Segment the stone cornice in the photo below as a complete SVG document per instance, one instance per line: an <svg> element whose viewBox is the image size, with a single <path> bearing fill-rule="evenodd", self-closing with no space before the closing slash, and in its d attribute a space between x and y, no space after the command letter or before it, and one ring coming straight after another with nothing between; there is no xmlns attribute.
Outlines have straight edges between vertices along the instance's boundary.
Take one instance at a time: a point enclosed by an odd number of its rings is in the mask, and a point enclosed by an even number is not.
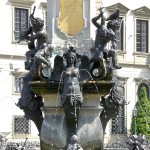
<svg viewBox="0 0 150 150"><path fill-rule="evenodd" d="M48 9L47 8L47 3L45 2L41 2L41 4L44 10Z"/></svg>
<svg viewBox="0 0 150 150"><path fill-rule="evenodd" d="M150 53L138 52L133 52L133 56L134 55L141 57L149 57L150 55Z"/></svg>
<svg viewBox="0 0 150 150"><path fill-rule="evenodd" d="M129 78L130 77L126 77L118 76L119 80L123 82L124 86L125 84Z"/></svg>
<svg viewBox="0 0 150 150"><path fill-rule="evenodd" d="M106 7L107 10L112 13L116 11L118 8L120 11L120 15L124 16L129 10L129 9L120 3L116 3L116 4Z"/></svg>
<svg viewBox="0 0 150 150"><path fill-rule="evenodd" d="M23 77L25 73L28 73L28 71L24 70L26 71L19 71L11 70L11 72L10 70L11 74L15 75L19 74L18 75L22 74ZM23 73L24 73L24 74L23 75Z"/></svg>
<svg viewBox="0 0 150 150"><path fill-rule="evenodd" d="M25 58L25 54L24 56L20 55L13 55L13 57L12 59L19 60L25 60L26 56ZM0 59L11 59L12 54L11 56L11 54L0 54Z"/></svg>
<svg viewBox="0 0 150 150"><path fill-rule="evenodd" d="M119 62L119 64L123 67L129 68L128 67L130 68L131 67L140 69L141 68L145 69L143 68L147 69L150 68L148 64L143 64L130 62L124 61L126 62Z"/></svg>
<svg viewBox="0 0 150 150"><path fill-rule="evenodd" d="M119 55L123 55L127 53L126 51L119 50L115 52Z"/></svg>
<svg viewBox="0 0 150 150"><path fill-rule="evenodd" d="M134 78L134 79L138 86L139 85L142 83L145 83L146 84L150 82L150 79L142 78Z"/></svg>
<svg viewBox="0 0 150 150"><path fill-rule="evenodd" d="M14 6L18 6L31 8L31 5L36 1L34 0L11 0L12 5Z"/></svg>
<svg viewBox="0 0 150 150"><path fill-rule="evenodd" d="M133 14L138 17L150 17L150 9L148 7L144 6L139 8L138 9L132 10Z"/></svg>

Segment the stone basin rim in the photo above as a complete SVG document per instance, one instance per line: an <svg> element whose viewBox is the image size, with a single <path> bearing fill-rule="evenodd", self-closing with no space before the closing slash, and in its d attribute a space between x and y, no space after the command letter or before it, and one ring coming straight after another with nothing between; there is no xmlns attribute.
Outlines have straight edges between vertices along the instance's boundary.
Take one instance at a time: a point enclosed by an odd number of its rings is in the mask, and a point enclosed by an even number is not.
<svg viewBox="0 0 150 150"><path fill-rule="evenodd" d="M97 110L95 109L100 110L104 108L101 106L97 107L83 107L79 110ZM55 109L60 109L64 110L64 108L62 107L43 107L42 110L46 110L50 109L53 110L51 109L57 110Z"/></svg>
<svg viewBox="0 0 150 150"><path fill-rule="evenodd" d="M63 82L53 81L33 81L28 83L31 85L39 85L39 84L43 85L47 84L45 85L50 84L55 84L53 85L58 84L63 84ZM115 84L115 82L113 81L107 81L103 80L97 81L93 80L95 81L85 81L79 82L84 85L85 84Z"/></svg>

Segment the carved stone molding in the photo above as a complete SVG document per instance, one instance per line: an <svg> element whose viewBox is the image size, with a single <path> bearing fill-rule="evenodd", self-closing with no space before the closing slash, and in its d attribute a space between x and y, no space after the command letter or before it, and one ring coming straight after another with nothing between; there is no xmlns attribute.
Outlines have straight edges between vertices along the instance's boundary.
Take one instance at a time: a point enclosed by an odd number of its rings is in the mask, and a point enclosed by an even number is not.
<svg viewBox="0 0 150 150"><path fill-rule="evenodd" d="M41 4L44 10L48 9L47 8L47 3L45 2L41 2Z"/></svg>
<svg viewBox="0 0 150 150"><path fill-rule="evenodd" d="M12 5L15 6L21 6L30 8L31 6L35 1L36 0L11 0Z"/></svg>
<svg viewBox="0 0 150 150"><path fill-rule="evenodd" d="M150 9L148 7L144 6L137 9L133 10L132 9L133 14L138 17L142 17L147 18L145 17L150 17Z"/></svg>
<svg viewBox="0 0 150 150"><path fill-rule="evenodd" d="M134 78L135 81L137 85L140 85L142 83L147 83L145 84L150 83L150 79L146 78Z"/></svg>
<svg viewBox="0 0 150 150"><path fill-rule="evenodd" d="M133 56L134 55L141 57L149 57L150 55L150 53L138 52L133 52Z"/></svg>
<svg viewBox="0 0 150 150"><path fill-rule="evenodd" d="M115 12L117 8L118 9L120 10L120 15L124 16L129 10L129 9L120 3L116 3L116 4L106 7L107 10L111 13Z"/></svg>
<svg viewBox="0 0 150 150"><path fill-rule="evenodd" d="M129 78L130 77L126 77L120 76L118 77L121 82L125 85L126 83Z"/></svg>

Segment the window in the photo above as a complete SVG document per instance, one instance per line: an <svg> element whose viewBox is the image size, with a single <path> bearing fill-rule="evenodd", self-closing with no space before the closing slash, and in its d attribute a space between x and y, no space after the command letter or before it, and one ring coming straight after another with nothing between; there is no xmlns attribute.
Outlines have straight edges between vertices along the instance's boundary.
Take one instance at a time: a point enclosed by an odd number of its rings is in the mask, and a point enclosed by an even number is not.
<svg viewBox="0 0 150 150"><path fill-rule="evenodd" d="M144 20L141 20L137 19L136 22L136 48L137 52L143 52L148 53L148 21Z"/></svg>
<svg viewBox="0 0 150 150"><path fill-rule="evenodd" d="M120 106L119 111L119 112L116 118L112 118L112 133L117 134L125 133L126 132L125 127L125 117L124 110L124 106Z"/></svg>
<svg viewBox="0 0 150 150"><path fill-rule="evenodd" d="M15 79L15 88L14 92L16 93L20 93L22 88L22 79L20 77L16 77L16 75L14 79Z"/></svg>
<svg viewBox="0 0 150 150"><path fill-rule="evenodd" d="M149 84L147 83L141 83L138 87L138 97L140 94L141 90L143 86L146 88L147 98L150 99L150 95Z"/></svg>
<svg viewBox="0 0 150 150"><path fill-rule="evenodd" d="M14 130L13 128L14 132L12 133L17 134L30 134L30 124L29 119L28 121L25 117L21 116L14 116Z"/></svg>
<svg viewBox="0 0 150 150"><path fill-rule="evenodd" d="M122 18L119 18L120 26L119 30L116 32L116 35L117 43L116 43L118 47L118 50L123 50L123 30L124 26Z"/></svg>
<svg viewBox="0 0 150 150"><path fill-rule="evenodd" d="M13 76L13 94L16 94L21 92L23 85L23 81L22 76L18 76L21 74L18 74L14 73Z"/></svg>
<svg viewBox="0 0 150 150"><path fill-rule="evenodd" d="M14 31L15 35L15 40L18 40L19 38L19 34L20 36L21 31L27 28L28 28L28 9L19 8L15 8L15 19L14 17L15 24L14 22L15 28L15 33Z"/></svg>
<svg viewBox="0 0 150 150"><path fill-rule="evenodd" d="M12 29L13 27L12 33L13 37L12 35L12 42L15 42L16 44L16 40L17 42L20 34L20 33L22 30L23 29L28 27L29 22L28 20L30 12L31 14L32 7L31 7L35 1L36 0L10 0L12 7L12 11L13 17L12 15L13 21L13 25Z"/></svg>

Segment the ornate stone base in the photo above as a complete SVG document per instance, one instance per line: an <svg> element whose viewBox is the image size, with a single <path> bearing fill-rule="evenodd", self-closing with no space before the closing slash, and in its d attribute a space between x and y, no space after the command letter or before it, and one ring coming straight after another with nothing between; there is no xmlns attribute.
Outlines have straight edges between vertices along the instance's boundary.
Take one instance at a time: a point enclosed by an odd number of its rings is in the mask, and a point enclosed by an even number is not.
<svg viewBox="0 0 150 150"><path fill-rule="evenodd" d="M101 148L103 144L103 129L100 117L101 112L102 114L103 108L100 104L100 97L109 93L114 83L112 82L103 81L97 82L91 81L93 82L84 83L83 86L83 103L80 110L79 111L78 126L77 130L78 142L81 147L85 150L89 148L93 150L99 150L103 149ZM54 82L47 82L49 83L43 82L31 82L32 86L36 94L42 95L44 102L43 112L45 115L42 126L41 131L40 137L41 143L41 150L49 150L52 148L53 150L66 149L67 149L67 136L66 118L65 116L64 109L61 103L61 98L58 92L59 87L58 89L59 84Z"/></svg>
<svg viewBox="0 0 150 150"><path fill-rule="evenodd" d="M66 125L65 120L64 110L65 109L61 108L48 107L43 109L45 116L41 130L41 136L40 134L41 144L41 150L50 150L50 148L57 149L55 150L62 149L66 149L67 143ZM92 150L101 148L103 143L103 131L101 123L99 116L103 109L102 107L98 108L90 108L84 107L86 108L81 108L79 118L77 135L79 139L79 143L83 149L91 148Z"/></svg>
<svg viewBox="0 0 150 150"><path fill-rule="evenodd" d="M57 150L63 148L65 148L67 142L66 127L64 109L62 108L46 107L47 108L43 108L44 114L45 112L45 117L42 125L40 138L41 142L41 150L50 150L50 148L56 149Z"/></svg>
<svg viewBox="0 0 150 150"><path fill-rule="evenodd" d="M100 150L103 144L103 131L100 118L99 117L103 109L102 107L96 108L87 108L85 107L80 110L80 113L78 125L78 130L77 134L79 138L79 142L83 149L87 149L89 148L93 150L98 149Z"/></svg>

